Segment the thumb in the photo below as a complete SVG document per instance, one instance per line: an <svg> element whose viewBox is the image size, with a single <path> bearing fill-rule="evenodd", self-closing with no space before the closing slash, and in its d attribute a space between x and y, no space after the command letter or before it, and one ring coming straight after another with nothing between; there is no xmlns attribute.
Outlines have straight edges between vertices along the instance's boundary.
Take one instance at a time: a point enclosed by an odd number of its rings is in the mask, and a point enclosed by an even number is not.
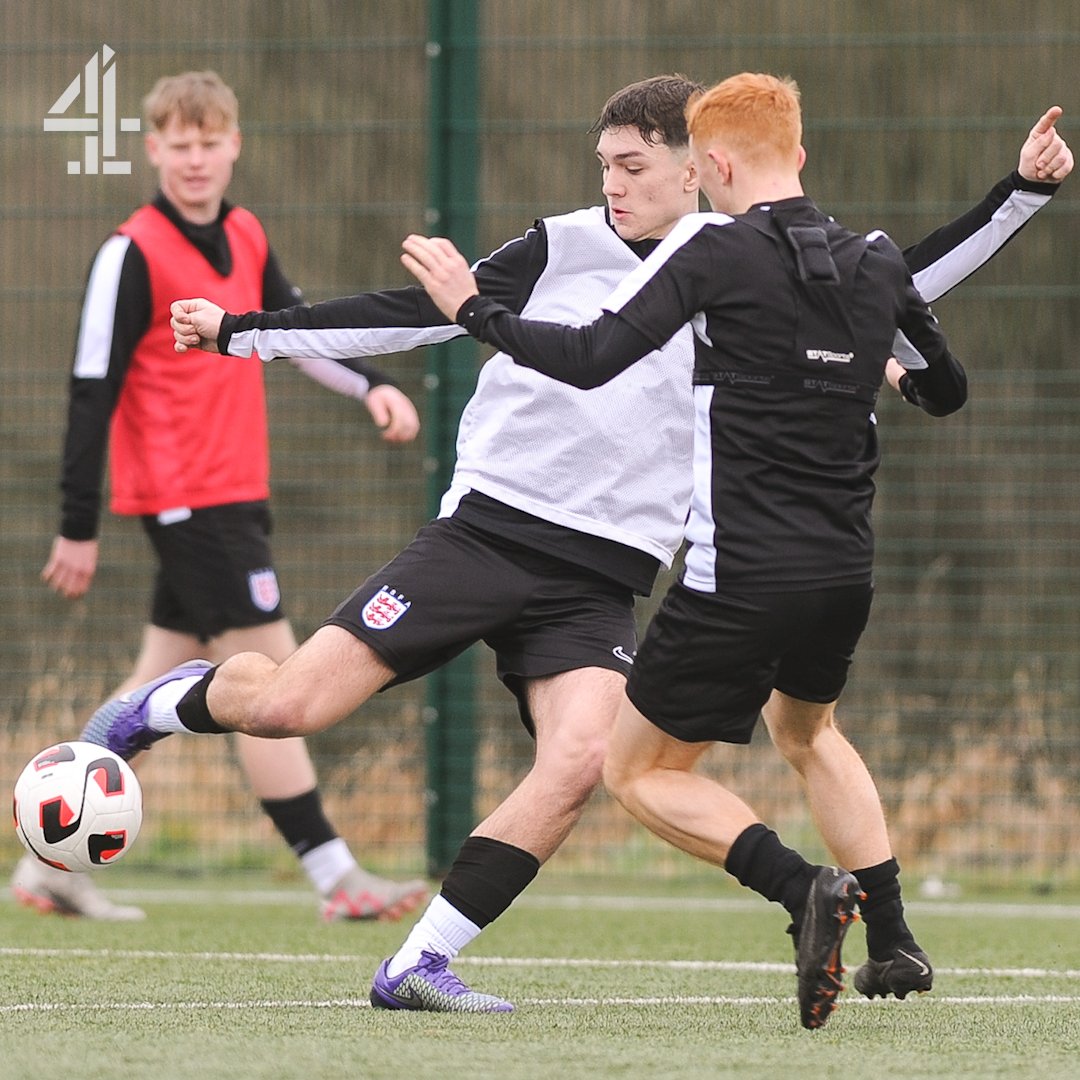
<svg viewBox="0 0 1080 1080"><path fill-rule="evenodd" d="M369 413L377 427L384 428L389 424L391 418L389 407L381 395L375 395L373 396L369 394L366 401Z"/></svg>

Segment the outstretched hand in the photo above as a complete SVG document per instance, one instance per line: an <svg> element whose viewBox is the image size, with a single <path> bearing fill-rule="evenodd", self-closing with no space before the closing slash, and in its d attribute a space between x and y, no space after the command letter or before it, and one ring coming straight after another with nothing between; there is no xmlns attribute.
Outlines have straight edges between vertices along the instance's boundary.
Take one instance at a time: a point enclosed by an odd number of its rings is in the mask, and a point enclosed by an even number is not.
<svg viewBox="0 0 1080 1080"><path fill-rule="evenodd" d="M170 307L171 318L170 323L174 336L174 349L179 353L185 353L190 348L196 348L215 353L219 352L217 341L222 319L225 313L224 309L203 298L175 300Z"/></svg>
<svg viewBox="0 0 1080 1080"><path fill-rule="evenodd" d="M1018 170L1024 178L1033 181L1059 183L1071 172L1074 163L1072 151L1056 129L1056 123L1063 113L1062 107L1052 105L1032 128L1021 149Z"/></svg>
<svg viewBox="0 0 1080 1080"><path fill-rule="evenodd" d="M444 315L453 322L462 305L479 292L469 265L450 240L440 237L430 238L411 233L403 242L401 262L418 280Z"/></svg>

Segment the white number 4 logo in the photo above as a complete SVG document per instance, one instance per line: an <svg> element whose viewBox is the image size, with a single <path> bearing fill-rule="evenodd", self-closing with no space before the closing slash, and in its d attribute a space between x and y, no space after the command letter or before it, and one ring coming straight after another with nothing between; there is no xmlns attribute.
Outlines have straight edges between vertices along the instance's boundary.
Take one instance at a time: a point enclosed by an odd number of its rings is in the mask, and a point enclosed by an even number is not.
<svg viewBox="0 0 1080 1080"><path fill-rule="evenodd" d="M104 44L87 62L52 106L44 120L44 131L85 132L83 160L67 161L68 174L99 174L99 157L102 174L131 174L131 161L115 160L117 131L136 132L140 131L140 120L136 118L116 118L116 73L115 52ZM65 115L81 94L84 115L78 118Z"/></svg>

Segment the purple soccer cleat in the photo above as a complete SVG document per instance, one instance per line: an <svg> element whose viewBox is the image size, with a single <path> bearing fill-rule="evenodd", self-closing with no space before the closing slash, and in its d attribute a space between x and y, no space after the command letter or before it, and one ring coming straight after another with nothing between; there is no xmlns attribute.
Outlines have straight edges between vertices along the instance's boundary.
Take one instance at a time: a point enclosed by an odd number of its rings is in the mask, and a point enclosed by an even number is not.
<svg viewBox="0 0 1080 1080"><path fill-rule="evenodd" d="M127 761L170 733L153 731L149 726L146 704L151 693L163 685L178 679L201 676L213 666L208 660L192 660L178 666L163 675L105 703L93 714L80 735L80 740L104 746Z"/></svg>
<svg viewBox="0 0 1080 1080"><path fill-rule="evenodd" d="M514 1011L513 1003L495 996L474 992L448 969L449 957L424 950L418 964L395 977L389 977L386 973L389 960L383 961L374 977L369 999L375 1008L417 1010L438 1012L505 1013Z"/></svg>

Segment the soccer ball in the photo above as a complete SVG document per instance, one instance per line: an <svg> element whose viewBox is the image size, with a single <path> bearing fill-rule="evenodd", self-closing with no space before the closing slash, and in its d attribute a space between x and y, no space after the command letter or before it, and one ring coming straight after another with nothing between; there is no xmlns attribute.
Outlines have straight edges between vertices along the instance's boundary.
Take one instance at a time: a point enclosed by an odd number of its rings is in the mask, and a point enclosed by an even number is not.
<svg viewBox="0 0 1080 1080"><path fill-rule="evenodd" d="M13 795L14 826L18 837L30 852L46 864L68 871L84 871L116 862L134 843L142 822L142 791L134 771L121 757L96 744L76 741L57 744L38 753L27 765L16 782Z"/></svg>

